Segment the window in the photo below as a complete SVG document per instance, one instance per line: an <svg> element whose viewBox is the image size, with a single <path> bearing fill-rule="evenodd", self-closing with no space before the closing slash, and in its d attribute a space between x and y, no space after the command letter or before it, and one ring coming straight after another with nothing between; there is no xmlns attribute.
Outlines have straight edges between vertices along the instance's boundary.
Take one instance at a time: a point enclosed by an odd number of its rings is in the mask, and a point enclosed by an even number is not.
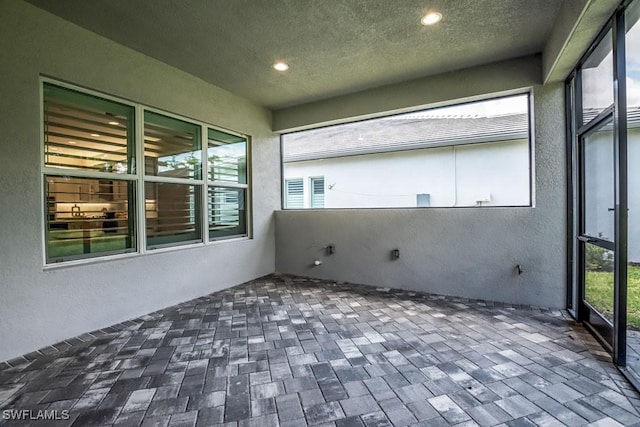
<svg viewBox="0 0 640 427"><path fill-rule="evenodd" d="M582 93L583 123L587 123L600 113L613 104L614 100L613 86L611 84L613 77L612 33L609 31L600 43L599 43L583 66L582 73Z"/></svg>
<svg viewBox="0 0 640 427"><path fill-rule="evenodd" d="M285 209L318 208L449 207L531 206L531 153L529 123L529 94L523 94L475 102L292 133L282 135ZM309 183L309 189L304 188L303 183Z"/></svg>
<svg viewBox="0 0 640 427"><path fill-rule="evenodd" d="M304 194L303 181L301 177L296 179L289 179L285 181L285 209L300 209L304 208Z"/></svg>
<svg viewBox="0 0 640 427"><path fill-rule="evenodd" d="M201 145L200 126L173 118L147 111L145 114L144 135L145 179L145 202L146 236L147 247L153 249L168 245L202 242L201 196L202 190Z"/></svg>
<svg viewBox="0 0 640 427"><path fill-rule="evenodd" d="M45 81L43 85L43 165L46 255L46 263L57 263L92 257L145 251L164 247L248 236L247 206L249 193L247 159L249 141L246 137L173 115L153 111L141 105L94 94ZM202 143L203 135L207 136L207 151L203 151ZM137 135L144 135L139 141Z"/></svg>
<svg viewBox="0 0 640 427"><path fill-rule="evenodd" d="M316 178L311 178L310 182L311 196L311 208L324 208L324 177L314 177Z"/></svg>
<svg viewBox="0 0 640 427"><path fill-rule="evenodd" d="M208 191L209 235L210 239L220 239L247 234L246 221L247 173L247 138L231 134L214 129L208 129L208 149L207 153L209 166L208 175Z"/></svg>
<svg viewBox="0 0 640 427"><path fill-rule="evenodd" d="M131 106L95 97L45 83L43 88L44 100L43 110L44 124L44 166L46 258L51 262L136 251L136 229L134 208L136 201L135 182L134 115L135 109Z"/></svg>

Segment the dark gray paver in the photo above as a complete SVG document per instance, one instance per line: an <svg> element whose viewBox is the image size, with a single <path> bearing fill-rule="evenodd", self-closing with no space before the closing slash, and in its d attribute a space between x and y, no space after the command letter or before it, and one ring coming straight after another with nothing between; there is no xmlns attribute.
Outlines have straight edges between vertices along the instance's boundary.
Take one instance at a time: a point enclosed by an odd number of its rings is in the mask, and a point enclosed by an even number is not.
<svg viewBox="0 0 640 427"><path fill-rule="evenodd" d="M0 409L70 410L70 418L50 425L152 426L302 427L482 425L632 425L640 422L640 397L603 355L601 346L563 311L494 303L280 275L272 275L75 338L0 364ZM30 425L11 421L7 425Z"/></svg>

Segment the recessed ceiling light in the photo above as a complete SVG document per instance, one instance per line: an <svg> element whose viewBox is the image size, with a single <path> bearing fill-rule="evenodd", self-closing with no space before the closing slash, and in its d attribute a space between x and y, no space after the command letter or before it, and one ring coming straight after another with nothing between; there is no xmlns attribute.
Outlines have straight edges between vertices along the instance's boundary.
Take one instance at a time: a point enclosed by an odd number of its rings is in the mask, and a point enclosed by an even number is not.
<svg viewBox="0 0 640 427"><path fill-rule="evenodd" d="M426 26L433 25L441 21L442 17L442 14L437 12L429 12L421 19L421 23Z"/></svg>
<svg viewBox="0 0 640 427"><path fill-rule="evenodd" d="M116 121L109 121L108 124L111 125L115 126L120 125L120 123Z"/></svg>
<svg viewBox="0 0 640 427"><path fill-rule="evenodd" d="M282 62L277 62L273 64L273 68L278 71L285 71L289 69L289 67L286 63Z"/></svg>
<svg viewBox="0 0 640 427"><path fill-rule="evenodd" d="M99 137L102 135L95 133L91 133L90 135L94 137Z"/></svg>
<svg viewBox="0 0 640 427"><path fill-rule="evenodd" d="M68 141L69 144L73 144L74 145L78 143L75 141Z"/></svg>

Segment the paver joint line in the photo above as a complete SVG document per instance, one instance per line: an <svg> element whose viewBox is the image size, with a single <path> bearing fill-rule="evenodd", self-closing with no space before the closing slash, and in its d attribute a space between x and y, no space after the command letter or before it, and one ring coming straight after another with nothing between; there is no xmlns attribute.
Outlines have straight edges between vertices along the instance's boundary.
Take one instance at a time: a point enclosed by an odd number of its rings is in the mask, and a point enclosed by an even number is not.
<svg viewBox="0 0 640 427"><path fill-rule="evenodd" d="M59 425L132 425L325 426L442 425L452 424L575 425L627 425L640 423L640 397L618 372L594 339L564 311L521 306L274 274L67 340L0 364L0 410L68 412L69 420L60 420ZM6 425L28 425L23 422L7 420Z"/></svg>

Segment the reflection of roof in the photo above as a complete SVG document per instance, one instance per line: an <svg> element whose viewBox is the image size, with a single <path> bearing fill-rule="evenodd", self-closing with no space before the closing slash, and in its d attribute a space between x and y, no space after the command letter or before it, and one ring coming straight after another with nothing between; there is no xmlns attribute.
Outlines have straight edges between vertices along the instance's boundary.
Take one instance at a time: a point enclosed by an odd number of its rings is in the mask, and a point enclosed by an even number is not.
<svg viewBox="0 0 640 427"><path fill-rule="evenodd" d="M469 144L481 142L500 141L528 138L528 117L526 113L485 117L463 116L449 116L402 118L401 116L370 120L287 134L283 135L283 151L284 161L288 162L375 153L396 151L452 145Z"/></svg>
<svg viewBox="0 0 640 427"><path fill-rule="evenodd" d="M627 120L628 128L632 128L636 129L640 127L640 106L629 106L627 109ZM605 110L608 107L603 107L601 108L587 108L583 110L583 123L587 124ZM608 122L599 130L607 131L611 131L613 128L613 124L612 120L608 120Z"/></svg>

